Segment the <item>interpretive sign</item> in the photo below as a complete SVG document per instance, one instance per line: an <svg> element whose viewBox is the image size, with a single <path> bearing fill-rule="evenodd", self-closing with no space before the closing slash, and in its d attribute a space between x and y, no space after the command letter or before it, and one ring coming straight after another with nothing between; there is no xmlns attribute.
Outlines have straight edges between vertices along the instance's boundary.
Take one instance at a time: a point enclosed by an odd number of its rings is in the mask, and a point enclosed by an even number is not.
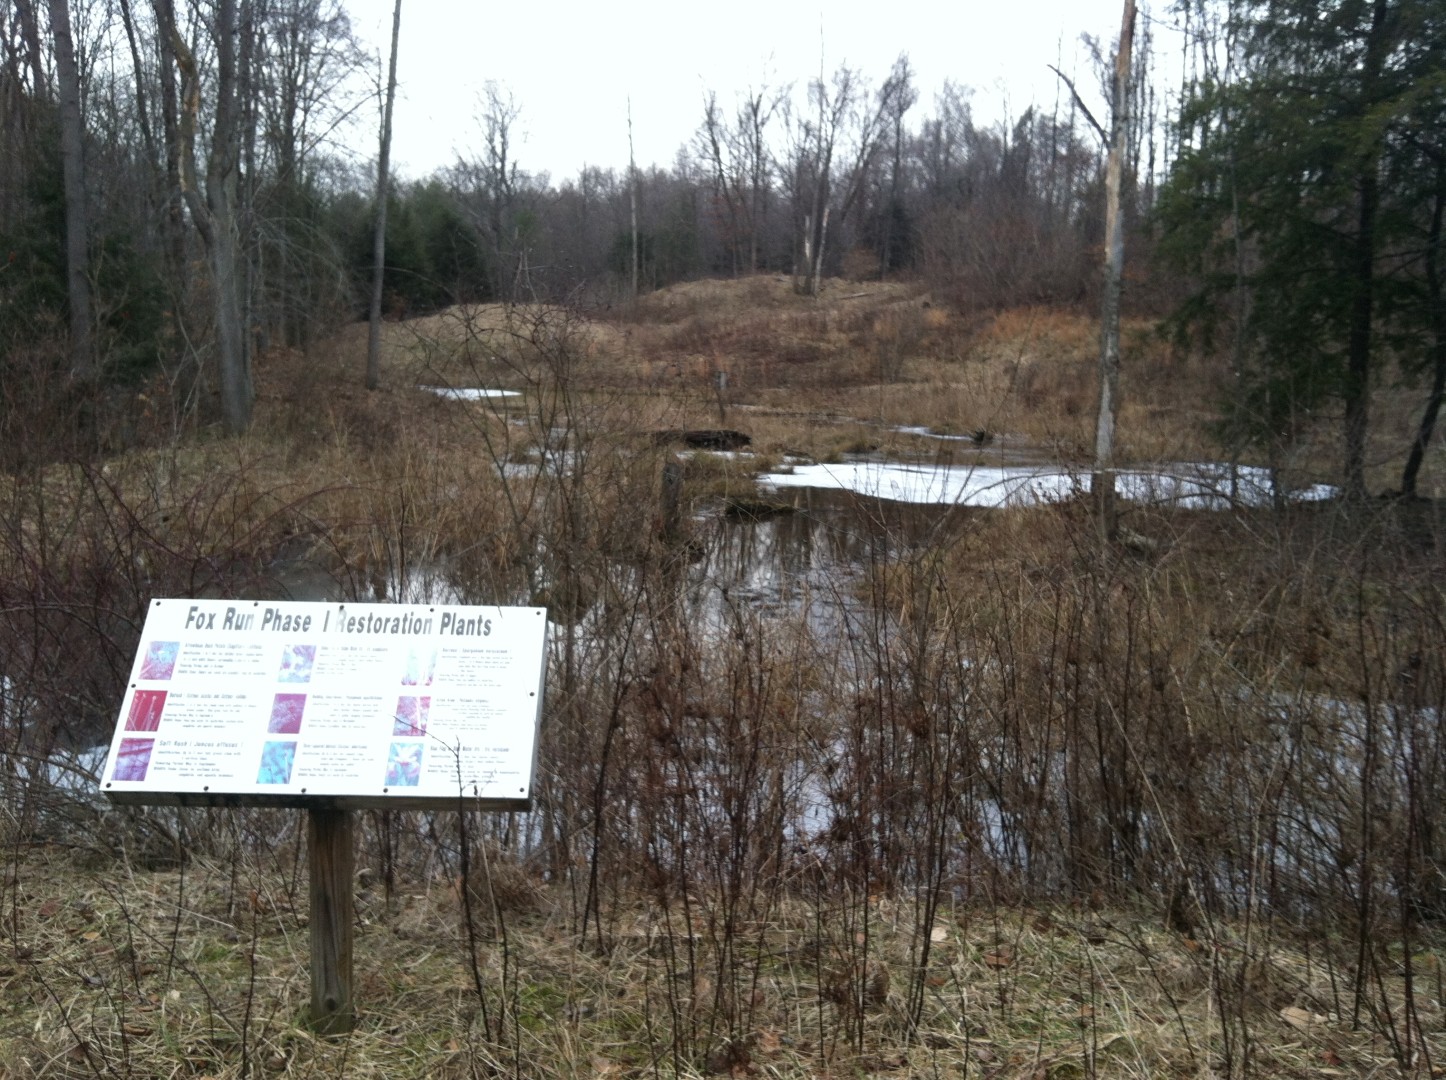
<svg viewBox="0 0 1446 1080"><path fill-rule="evenodd" d="M160 599L152 601L101 781L101 790L117 803L365 808L457 808L460 800L475 808L529 809L544 670L546 613L539 608Z"/></svg>

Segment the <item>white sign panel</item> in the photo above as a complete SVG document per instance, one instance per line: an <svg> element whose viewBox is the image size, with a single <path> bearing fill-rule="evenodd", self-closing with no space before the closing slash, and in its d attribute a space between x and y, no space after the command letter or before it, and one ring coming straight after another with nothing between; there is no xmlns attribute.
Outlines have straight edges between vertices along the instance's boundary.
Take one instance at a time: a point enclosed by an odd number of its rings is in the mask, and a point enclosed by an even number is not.
<svg viewBox="0 0 1446 1080"><path fill-rule="evenodd" d="M529 807L545 661L545 609L436 605L397 605L162 599L152 601L101 781L101 790L116 802L394 807L480 806L504 810Z"/></svg>

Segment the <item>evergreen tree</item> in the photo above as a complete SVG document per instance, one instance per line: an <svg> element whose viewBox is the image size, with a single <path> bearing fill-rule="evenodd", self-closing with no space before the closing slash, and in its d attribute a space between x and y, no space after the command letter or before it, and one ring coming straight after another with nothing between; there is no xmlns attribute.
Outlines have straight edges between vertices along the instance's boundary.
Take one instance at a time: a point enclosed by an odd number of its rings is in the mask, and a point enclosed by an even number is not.
<svg viewBox="0 0 1446 1080"><path fill-rule="evenodd" d="M1240 47L1240 74L1201 86L1181 116L1182 131L1197 133L1193 145L1183 145L1161 205L1165 247L1198 273L1199 289L1181 314L1187 319L1232 324L1239 394L1231 404L1232 433L1243 442L1277 446L1290 436L1298 420L1331 399L1343 403L1343 483L1348 496L1362 496L1371 377L1382 350L1382 315L1407 271L1397 254L1422 197L1420 186L1400 183L1403 159L1416 155L1421 118L1413 103L1421 81L1441 79L1440 49L1418 47L1416 36L1427 24L1439 25L1442 0L1346 0L1325 4L1296 0L1257 0L1240 5L1228 30Z"/></svg>

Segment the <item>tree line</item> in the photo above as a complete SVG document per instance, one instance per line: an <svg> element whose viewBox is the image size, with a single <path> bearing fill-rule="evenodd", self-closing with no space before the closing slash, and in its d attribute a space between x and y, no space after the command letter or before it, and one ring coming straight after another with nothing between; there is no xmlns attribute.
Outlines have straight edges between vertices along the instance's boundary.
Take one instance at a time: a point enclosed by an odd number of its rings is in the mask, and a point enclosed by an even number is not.
<svg viewBox="0 0 1446 1080"><path fill-rule="evenodd" d="M0 18L0 338L6 443L14 443L20 417L54 401L73 405L79 427L95 433L120 391L164 382L186 420L220 418L234 432L250 424L251 362L257 348L306 345L366 308L377 206L375 172L346 153L342 134L378 125L376 59L358 44L342 0L12 0ZM1061 74L1056 98L1003 122L977 120L968 88L951 82L925 102L906 55L881 74L840 66L797 81L706 95L671 167L586 168L561 181L528 168L514 137L526 106L492 83L478 102L476 145L450 166L418 180L387 185L383 311L398 318L468 301L569 301L603 307L676 281L712 275L788 274L805 295L830 276L921 279L946 298L967 307L1097 303L1105 229L1106 139L1089 103L1112 100L1113 43L1091 42L1094 62L1086 73ZM1339 0L1333 3L1178 0L1157 15L1142 9L1130 68L1120 196L1129 254L1124 302L1156 314L1173 313L1177 331L1228 353L1233 377L1221 433L1231 445L1276 458L1321 410L1343 408L1343 474L1349 491L1362 491L1370 392L1387 371L1430 384L1402 490L1413 491L1446 384L1446 334L1439 251L1446 180L1443 0ZM1151 46L1153 28L1165 20L1184 30L1178 59Z"/></svg>

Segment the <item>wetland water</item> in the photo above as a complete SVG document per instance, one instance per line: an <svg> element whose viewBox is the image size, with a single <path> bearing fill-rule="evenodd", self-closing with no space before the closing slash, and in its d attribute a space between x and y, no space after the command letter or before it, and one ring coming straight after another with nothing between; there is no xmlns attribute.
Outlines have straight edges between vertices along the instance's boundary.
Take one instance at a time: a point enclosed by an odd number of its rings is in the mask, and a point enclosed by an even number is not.
<svg viewBox="0 0 1446 1080"><path fill-rule="evenodd" d="M853 584L861 574L908 551L935 543L969 516L999 508L1041 506L1087 494L1089 473L1045 461L1037 451L1021 445L959 450L947 436L940 441L950 449L939 462L890 460L875 456L857 456L835 463L790 464L758 476L756 496L696 515L691 524L694 558L688 574L690 607L698 615L717 614L715 608L741 605L774 615L806 604L821 617L851 602ZM1269 472L1255 467L1179 462L1117 471L1116 489L1125 501L1200 510L1223 510L1235 506L1269 506L1275 497ZM464 598L449 579L445 564L424 563L410 567L405 579L372 582L373 598L397 602L527 602L527 598ZM279 570L281 589L290 600L357 600L357 582L340 580L303 561ZM1333 497L1334 490L1325 484L1280 494L1282 501L1314 501ZM540 464L504 462L503 472L512 479L534 476Z"/></svg>
<svg viewBox="0 0 1446 1080"><path fill-rule="evenodd" d="M850 604L853 583L870 568L935 543L971 516L1000 508L1042 506L1087 494L1089 474L1032 460L1028 451L980 453L973 462L904 462L865 457L831 464L803 464L760 475L757 500L732 504L721 514L694 521L703 554L690 573L691 599L698 605L713 590L728 603L745 602L766 612L808 604L823 614ZM1119 470L1115 488L1126 501L1201 510L1270 505L1276 496L1266 469L1210 463L1167 463L1147 469ZM1281 494L1284 501L1316 501L1332 497L1335 489L1323 484Z"/></svg>

